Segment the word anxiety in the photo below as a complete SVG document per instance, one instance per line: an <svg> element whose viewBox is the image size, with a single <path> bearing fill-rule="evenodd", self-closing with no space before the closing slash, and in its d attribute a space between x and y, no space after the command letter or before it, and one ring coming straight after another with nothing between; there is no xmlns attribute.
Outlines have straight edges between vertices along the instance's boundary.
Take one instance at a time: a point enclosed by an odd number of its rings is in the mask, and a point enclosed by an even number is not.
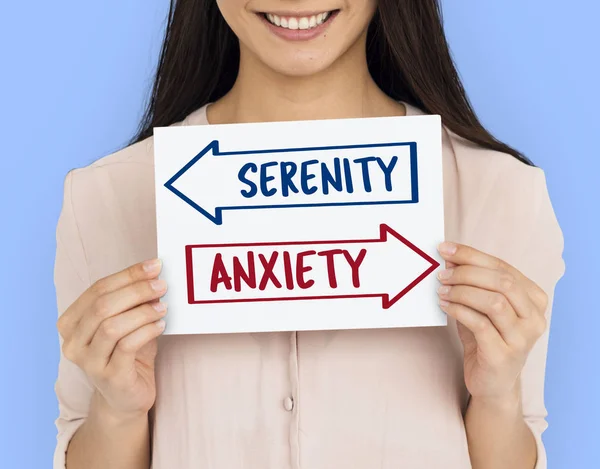
<svg viewBox="0 0 600 469"><path fill-rule="evenodd" d="M321 251L309 250L291 253L286 250L280 252L275 250L267 254L260 252L248 251L243 261L239 256L232 256L231 261L226 264L221 253L215 254L210 281L210 291L214 293L222 289L231 290L238 292L249 289L253 290L257 289L262 291L273 287L279 289L284 287L288 290L301 289L308 289L315 285L315 281L310 274L317 262L322 262L321 267L326 268L329 287L333 289L338 287L337 269L341 265L351 269L352 284L354 288L360 288L360 268L367 253L367 249L361 249L355 257L347 249L330 249Z"/></svg>

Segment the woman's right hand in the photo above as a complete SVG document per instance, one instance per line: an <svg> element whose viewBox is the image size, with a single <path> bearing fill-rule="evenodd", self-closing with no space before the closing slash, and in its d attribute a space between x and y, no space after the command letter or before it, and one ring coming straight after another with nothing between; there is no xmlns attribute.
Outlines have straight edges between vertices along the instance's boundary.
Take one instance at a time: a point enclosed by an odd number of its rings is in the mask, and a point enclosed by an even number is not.
<svg viewBox="0 0 600 469"><path fill-rule="evenodd" d="M161 262L155 259L134 265L122 271L99 280L87 289L58 319L57 328L64 341L62 347L63 355L82 369L94 384L97 393L109 411L120 417L134 417L148 412L154 403L156 395L154 365L157 349L157 337L163 332L165 324L161 318L166 314L166 305L158 300L166 291L166 282L156 279L161 269Z"/></svg>

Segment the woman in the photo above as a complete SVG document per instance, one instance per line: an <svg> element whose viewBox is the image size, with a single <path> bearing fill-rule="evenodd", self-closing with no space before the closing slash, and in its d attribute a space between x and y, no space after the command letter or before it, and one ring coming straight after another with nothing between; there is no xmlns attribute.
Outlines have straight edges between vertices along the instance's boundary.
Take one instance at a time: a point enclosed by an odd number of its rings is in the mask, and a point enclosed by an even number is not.
<svg viewBox="0 0 600 469"><path fill-rule="evenodd" d="M539 469L547 467L541 435L546 426L543 399L544 370L553 290L564 269L562 257L563 239L548 196L544 174L519 153L493 138L480 124L470 106L449 55L436 0L220 0L180 0L173 4L152 96L140 132L129 147L66 175L63 207L57 229L56 279L62 352L56 389L60 407L54 468L83 469L299 468L308 469L356 468ZM448 264L440 274L440 306L449 316L449 327L196 336L162 336L166 306L159 300L168 287L157 278L162 264L156 260L152 128L158 126L430 114L442 115L446 238L439 251Z"/></svg>

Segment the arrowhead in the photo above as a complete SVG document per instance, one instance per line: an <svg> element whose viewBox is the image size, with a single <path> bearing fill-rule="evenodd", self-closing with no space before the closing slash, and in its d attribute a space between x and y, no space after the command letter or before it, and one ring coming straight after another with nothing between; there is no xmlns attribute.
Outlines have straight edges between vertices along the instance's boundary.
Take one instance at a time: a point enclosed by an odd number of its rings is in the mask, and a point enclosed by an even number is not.
<svg viewBox="0 0 600 469"><path fill-rule="evenodd" d="M212 207L202 202L206 197L207 193L212 192L218 182L208 169L211 158L202 158L205 156L219 155L219 142L215 140L210 143L163 185L182 200L214 223L218 225L222 224L222 209L219 207ZM197 163L202 159L202 163Z"/></svg>
<svg viewBox="0 0 600 469"><path fill-rule="evenodd" d="M440 263L409 241L386 224L380 224L380 241L386 244L399 241L427 262L426 263L427 267L415 278L411 280L409 284L398 293L393 296L389 294L382 295L382 305L383 309L387 309L392 306L424 279L439 267Z"/></svg>

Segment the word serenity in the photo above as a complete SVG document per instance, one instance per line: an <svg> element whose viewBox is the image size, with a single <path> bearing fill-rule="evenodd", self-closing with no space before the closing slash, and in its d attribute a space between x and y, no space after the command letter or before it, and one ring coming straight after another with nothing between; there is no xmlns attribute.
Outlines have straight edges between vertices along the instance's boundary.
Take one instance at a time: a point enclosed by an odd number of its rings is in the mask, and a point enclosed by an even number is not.
<svg viewBox="0 0 600 469"><path fill-rule="evenodd" d="M284 197L288 197L292 193L309 195L317 193L327 195L335 191L340 192L353 193L355 189L355 184L359 184L361 189L368 193L373 192L373 179L381 183L385 191L389 192L393 191L392 173L397 166L398 157L394 155L386 162L382 157L370 156L353 159L335 157L328 161L320 161L316 159L312 159L299 163L292 161L270 161L258 165L254 162L250 162L243 165L238 174L238 179L246 188L240 191L243 196L247 198L255 197L259 193L266 197L271 197L279 193Z"/></svg>

